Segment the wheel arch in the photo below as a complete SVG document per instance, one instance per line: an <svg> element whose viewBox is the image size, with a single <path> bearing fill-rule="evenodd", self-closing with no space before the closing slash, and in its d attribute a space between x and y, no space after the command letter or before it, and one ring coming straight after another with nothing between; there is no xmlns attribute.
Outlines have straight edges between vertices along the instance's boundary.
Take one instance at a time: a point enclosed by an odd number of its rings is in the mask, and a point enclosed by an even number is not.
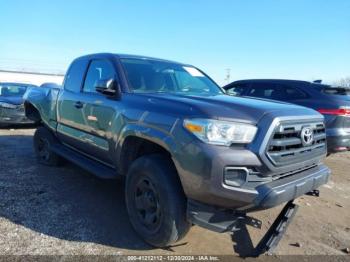
<svg viewBox="0 0 350 262"><path fill-rule="evenodd" d="M41 122L42 120L42 118L39 110L31 103L27 101L25 101L24 104L24 108L26 117L31 120L35 122L37 124Z"/></svg>
<svg viewBox="0 0 350 262"><path fill-rule="evenodd" d="M116 148L118 168L121 174L127 174L129 168L132 162L138 158L145 155L156 154L161 154L167 156L171 160L176 170L176 166L173 160L173 156L176 151L176 144L171 136L165 132L147 127L135 125L128 125L123 131L120 136L120 138Z"/></svg>

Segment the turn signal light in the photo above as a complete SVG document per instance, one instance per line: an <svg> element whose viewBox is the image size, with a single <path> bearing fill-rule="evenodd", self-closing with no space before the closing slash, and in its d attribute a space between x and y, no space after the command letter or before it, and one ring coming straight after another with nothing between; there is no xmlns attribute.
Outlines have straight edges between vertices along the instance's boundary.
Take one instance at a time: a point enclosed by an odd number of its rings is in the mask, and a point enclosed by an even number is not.
<svg viewBox="0 0 350 262"><path fill-rule="evenodd" d="M190 123L186 123L185 126L188 130L192 132L197 133L203 132L203 127L199 125L197 125Z"/></svg>

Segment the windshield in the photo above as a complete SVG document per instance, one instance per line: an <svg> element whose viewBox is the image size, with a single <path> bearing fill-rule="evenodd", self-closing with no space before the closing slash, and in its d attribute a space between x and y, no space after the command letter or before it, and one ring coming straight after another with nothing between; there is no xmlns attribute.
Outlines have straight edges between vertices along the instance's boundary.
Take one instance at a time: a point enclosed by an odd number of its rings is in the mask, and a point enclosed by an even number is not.
<svg viewBox="0 0 350 262"><path fill-rule="evenodd" d="M0 84L0 96L7 97L17 97L23 96L27 88L27 87L22 85L8 84Z"/></svg>
<svg viewBox="0 0 350 262"><path fill-rule="evenodd" d="M121 59L124 68L128 79L129 85L134 93L170 93L190 95L209 96L223 94L223 93L219 86L195 67L181 65L179 64L155 60L131 58L133 59Z"/></svg>

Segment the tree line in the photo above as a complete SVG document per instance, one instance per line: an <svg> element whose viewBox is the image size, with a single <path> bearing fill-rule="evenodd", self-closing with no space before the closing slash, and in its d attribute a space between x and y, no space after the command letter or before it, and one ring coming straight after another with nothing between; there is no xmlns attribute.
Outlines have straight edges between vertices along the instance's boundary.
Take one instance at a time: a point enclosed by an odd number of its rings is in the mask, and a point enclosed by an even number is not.
<svg viewBox="0 0 350 262"><path fill-rule="evenodd" d="M338 80L333 83L335 86L348 87L350 88L350 77L344 77L346 78L342 78Z"/></svg>

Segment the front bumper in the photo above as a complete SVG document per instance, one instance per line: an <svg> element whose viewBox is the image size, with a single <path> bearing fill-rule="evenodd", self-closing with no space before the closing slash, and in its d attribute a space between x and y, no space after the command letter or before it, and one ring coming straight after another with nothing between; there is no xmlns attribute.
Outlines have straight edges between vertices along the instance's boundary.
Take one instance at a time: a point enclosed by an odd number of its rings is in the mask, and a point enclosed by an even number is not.
<svg viewBox="0 0 350 262"><path fill-rule="evenodd" d="M30 120L25 116L25 114L24 109L22 106L15 109L4 108L0 107L0 124L30 124L34 122Z"/></svg>
<svg viewBox="0 0 350 262"><path fill-rule="evenodd" d="M330 174L330 170L316 159L314 163L307 167L282 175L276 174L266 171L267 168L257 154L243 147L239 148L229 147L212 146L197 142L194 142L183 148L174 159L185 193L189 200L192 200L219 208L228 209L232 209L247 212L258 210L267 209L292 200L304 194L316 189L328 181ZM244 167L250 171L245 182L240 186L236 187L227 185L224 181L225 171L229 167Z"/></svg>
<svg viewBox="0 0 350 262"><path fill-rule="evenodd" d="M319 165L305 171L282 178L269 183L264 184L256 188L258 194L251 206L255 209L265 209L273 207L297 198L300 196L312 191L318 188L322 185L327 183L329 179L331 173L329 168L324 165Z"/></svg>

